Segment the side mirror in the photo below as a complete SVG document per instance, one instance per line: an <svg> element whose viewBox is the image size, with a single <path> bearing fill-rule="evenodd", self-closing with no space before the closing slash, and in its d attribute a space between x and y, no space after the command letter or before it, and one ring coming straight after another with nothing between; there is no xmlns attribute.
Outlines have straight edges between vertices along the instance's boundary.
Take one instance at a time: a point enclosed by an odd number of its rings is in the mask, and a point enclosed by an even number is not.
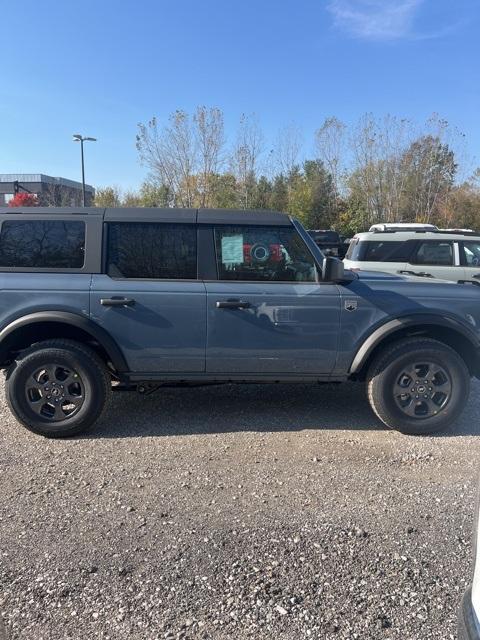
<svg viewBox="0 0 480 640"><path fill-rule="evenodd" d="M322 280L328 282L342 282L345 278L345 274L344 265L342 261L334 257L329 256L324 258L322 266Z"/></svg>

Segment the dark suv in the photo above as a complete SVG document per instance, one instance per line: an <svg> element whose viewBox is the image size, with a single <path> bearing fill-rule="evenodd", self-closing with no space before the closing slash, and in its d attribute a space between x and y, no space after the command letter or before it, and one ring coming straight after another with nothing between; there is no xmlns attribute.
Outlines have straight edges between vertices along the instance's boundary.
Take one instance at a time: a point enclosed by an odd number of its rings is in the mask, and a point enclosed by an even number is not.
<svg viewBox="0 0 480 640"><path fill-rule="evenodd" d="M334 256L343 259L348 249L349 244L345 243L344 239L338 232L331 230L317 230L308 230L309 234L325 256Z"/></svg>
<svg viewBox="0 0 480 640"><path fill-rule="evenodd" d="M171 384L186 385L237 382L322 382L352 380L366 381L369 399L375 413L388 426L412 434L443 430L459 416L469 396L470 377L480 375L480 289L475 286L376 273L346 271L339 260L324 255L301 225L287 215L271 212L164 209L34 209L0 209L0 366L6 368L6 396L12 411L20 422L36 433L54 437L73 435L94 424L107 404L113 386L146 390Z"/></svg>

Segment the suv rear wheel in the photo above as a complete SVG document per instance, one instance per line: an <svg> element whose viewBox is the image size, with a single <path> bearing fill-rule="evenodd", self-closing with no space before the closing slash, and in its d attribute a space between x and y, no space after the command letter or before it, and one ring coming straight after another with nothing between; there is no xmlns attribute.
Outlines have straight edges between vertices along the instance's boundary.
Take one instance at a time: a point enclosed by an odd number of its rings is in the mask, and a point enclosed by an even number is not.
<svg viewBox="0 0 480 640"><path fill-rule="evenodd" d="M374 359L367 374L368 395L371 406L376 414L389 428L396 429L406 434L419 435L442 431L449 427L461 414L468 399L470 387L470 374L464 361L452 348L436 340L425 338L410 338L395 343L389 346Z"/></svg>
<svg viewBox="0 0 480 640"><path fill-rule="evenodd" d="M100 417L111 395L111 379L104 364L92 349L74 341L58 339L38 343L20 354L7 372L6 383L6 396L10 409L18 420L31 431L52 438L72 436L86 430Z"/></svg>

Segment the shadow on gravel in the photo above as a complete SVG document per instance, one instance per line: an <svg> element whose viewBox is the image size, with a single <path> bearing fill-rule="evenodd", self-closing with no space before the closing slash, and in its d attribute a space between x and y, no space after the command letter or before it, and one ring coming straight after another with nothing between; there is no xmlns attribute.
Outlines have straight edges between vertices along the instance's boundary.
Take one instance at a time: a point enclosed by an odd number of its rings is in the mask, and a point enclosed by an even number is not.
<svg viewBox="0 0 480 640"><path fill-rule="evenodd" d="M131 392L114 393L112 404L102 419L85 438L110 438L223 433L249 431L265 432L280 431L294 431L307 429L332 430L380 430L386 428L373 414L366 399L364 385L346 383L338 385L225 385L191 388L164 388L146 396ZM443 437L480 435L473 398L477 390L475 386L472 390L472 399L460 420L448 431L439 435Z"/></svg>

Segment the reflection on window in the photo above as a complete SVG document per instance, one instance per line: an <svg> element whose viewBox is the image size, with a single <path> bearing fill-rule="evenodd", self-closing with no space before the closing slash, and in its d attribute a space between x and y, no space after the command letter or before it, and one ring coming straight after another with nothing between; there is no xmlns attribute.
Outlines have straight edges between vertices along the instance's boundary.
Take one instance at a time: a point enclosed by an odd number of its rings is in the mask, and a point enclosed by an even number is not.
<svg viewBox="0 0 480 640"><path fill-rule="evenodd" d="M360 241L356 240L351 242L346 258L357 261L386 262L407 262L411 248L411 244L403 241Z"/></svg>
<svg viewBox="0 0 480 640"><path fill-rule="evenodd" d="M83 222L74 221L44 220L36 220L34 221L7 221L2 223L0 238L0 266L4 267L65 268L82 268L84 263L85 227Z"/></svg>
<svg viewBox="0 0 480 640"><path fill-rule="evenodd" d="M108 274L112 277L125 278L170 279L196 279L196 230L193 226L178 224L146 223L134 223L110 223L108 231Z"/></svg>
<svg viewBox="0 0 480 640"><path fill-rule="evenodd" d="M314 260L301 238L294 229L286 227L250 227L246 226L230 227L224 226L215 228L215 237L218 273L220 280L268 281L314 282L316 278L316 270Z"/></svg>
<svg viewBox="0 0 480 640"><path fill-rule="evenodd" d="M464 253L467 266L472 267L478 267L480 264L480 243L476 242L465 242L464 245Z"/></svg>
<svg viewBox="0 0 480 640"><path fill-rule="evenodd" d="M417 251L414 263L419 264L438 266L449 266L453 264L453 246L451 242L431 241L422 243Z"/></svg>

